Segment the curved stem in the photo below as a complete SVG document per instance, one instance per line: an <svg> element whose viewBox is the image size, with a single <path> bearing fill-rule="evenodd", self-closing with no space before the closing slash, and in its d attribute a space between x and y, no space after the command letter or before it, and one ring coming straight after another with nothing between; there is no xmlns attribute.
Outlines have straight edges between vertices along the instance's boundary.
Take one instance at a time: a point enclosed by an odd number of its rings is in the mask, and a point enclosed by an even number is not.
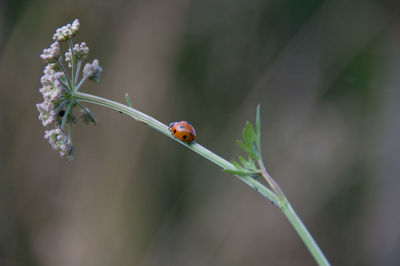
<svg viewBox="0 0 400 266"><path fill-rule="evenodd" d="M318 264L319 265L330 265L329 261L328 261L316 242L298 216L290 204L287 202L284 206L280 207L281 211L283 212L306 246Z"/></svg>
<svg viewBox="0 0 400 266"><path fill-rule="evenodd" d="M264 177L271 186L273 191L270 190L250 176L242 176L234 175L239 179L254 189L263 196L271 201L272 203L280 208L301 238L309 250L312 255L319 265L330 265L328 261L311 235L291 206L280 187L268 173L262 161L259 163ZM76 92L75 96L77 100L100 105L122 112L143 123L155 129L165 135L171 138L190 149L219 166L224 169L235 169L234 165L221 157L195 142L191 143L185 143L174 137L169 131L168 126L149 116L137 110L130 107L111 100L106 99L96 96L80 92Z"/></svg>
<svg viewBox="0 0 400 266"><path fill-rule="evenodd" d="M78 92L79 89L83 84L89 77L89 75L83 75L83 76L79 83L77 83L79 84L75 86L74 91L77 92Z"/></svg>
<svg viewBox="0 0 400 266"><path fill-rule="evenodd" d="M285 195L280 187L276 182L270 175L266 169L262 160L260 159L258 162L258 163L260 167L261 173L264 178L275 193L277 195L279 203L279 206L283 206L287 201L287 199Z"/></svg>
<svg viewBox="0 0 400 266"><path fill-rule="evenodd" d="M183 142L173 136L166 125L151 117L137 110L117 102L93 95L80 92L76 92L74 96L78 101L93 103L119 111L128 115L136 120L145 124L185 146L190 149L224 169L235 169L233 165L228 161L195 142L191 143ZM278 205L277 197L275 193L253 178L249 176L239 176L235 176L251 187L264 197L271 201L274 205Z"/></svg>
<svg viewBox="0 0 400 266"><path fill-rule="evenodd" d="M276 194L278 198L278 206L285 215L306 246L312 255L319 265L330 265L328 261L315 241L292 207L287 198L280 187L274 179L270 175L266 169L262 160L258 161L263 176Z"/></svg>
<svg viewBox="0 0 400 266"><path fill-rule="evenodd" d="M68 128L68 143L71 144L72 142L72 123L69 123Z"/></svg>
<svg viewBox="0 0 400 266"><path fill-rule="evenodd" d="M65 111L64 116L61 123L61 128L64 132L64 127L67 120L67 118L69 115L70 110L72 106L72 103L70 102L67 107Z"/></svg>

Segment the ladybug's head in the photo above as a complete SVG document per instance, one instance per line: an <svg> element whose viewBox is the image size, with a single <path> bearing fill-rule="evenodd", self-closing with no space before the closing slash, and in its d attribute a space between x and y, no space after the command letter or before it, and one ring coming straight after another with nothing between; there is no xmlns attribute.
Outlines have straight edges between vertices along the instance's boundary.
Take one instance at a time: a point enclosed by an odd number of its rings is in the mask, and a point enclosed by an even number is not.
<svg viewBox="0 0 400 266"><path fill-rule="evenodd" d="M171 122L169 126L169 130L170 129L174 126L173 125L177 123L178 122Z"/></svg>

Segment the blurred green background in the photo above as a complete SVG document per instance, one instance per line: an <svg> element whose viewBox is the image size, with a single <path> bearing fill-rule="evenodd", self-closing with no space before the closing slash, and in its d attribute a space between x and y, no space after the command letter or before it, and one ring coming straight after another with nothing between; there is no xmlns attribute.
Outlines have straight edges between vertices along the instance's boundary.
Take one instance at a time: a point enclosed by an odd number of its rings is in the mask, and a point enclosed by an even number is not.
<svg viewBox="0 0 400 266"><path fill-rule="evenodd" d="M44 65L38 56L49 44L56 28L79 18L82 26L77 40L87 42L91 50L91 58L99 58L103 71L100 84L88 84L82 91L123 102L125 92L130 94L134 107L164 122L188 120L196 127L199 143L230 160L241 154L235 143L246 120L254 121L256 105L261 104L263 156L268 169L278 182L330 261L335 265L400 265L400 178L399 144L400 122L400 22L398 1L358 0L204 1L176 0L127 1L121 0L54 1L8 0L0 3L0 265L242 265L313 265L314 261L299 238L279 210L245 185L209 162L155 131L116 112L90 105L98 120L98 126L77 125L72 129L77 158L70 162L59 157L43 137L43 130L34 105L42 100L38 90Z"/></svg>

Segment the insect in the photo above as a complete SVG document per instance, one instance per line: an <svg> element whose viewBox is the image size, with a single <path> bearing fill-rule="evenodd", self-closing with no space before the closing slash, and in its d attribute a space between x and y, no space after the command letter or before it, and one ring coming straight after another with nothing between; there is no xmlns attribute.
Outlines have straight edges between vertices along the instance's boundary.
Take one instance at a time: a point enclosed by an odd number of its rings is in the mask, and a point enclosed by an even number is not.
<svg viewBox="0 0 400 266"><path fill-rule="evenodd" d="M169 128L169 129L174 136L181 140L185 142L190 143L194 141L196 137L196 133L192 125L189 123L185 121L181 121L179 122L174 122L170 123Z"/></svg>

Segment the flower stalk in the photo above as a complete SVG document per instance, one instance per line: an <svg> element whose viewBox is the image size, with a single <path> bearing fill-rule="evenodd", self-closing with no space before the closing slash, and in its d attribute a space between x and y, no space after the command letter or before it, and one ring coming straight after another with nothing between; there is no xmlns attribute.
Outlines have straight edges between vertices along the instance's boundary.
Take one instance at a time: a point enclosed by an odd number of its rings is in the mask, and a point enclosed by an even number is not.
<svg viewBox="0 0 400 266"><path fill-rule="evenodd" d="M172 135L168 128L168 126L150 116L130 107L120 103L107 99L93 95L81 92L76 92L76 98L78 101L91 103L106 107L123 113L133 118L138 121L143 123L176 141L224 169L234 169L234 165L196 142L188 143L182 141ZM240 180L247 184L264 197L270 200L274 205L278 205L277 197L272 191L253 178L248 176L242 176L236 175Z"/></svg>

